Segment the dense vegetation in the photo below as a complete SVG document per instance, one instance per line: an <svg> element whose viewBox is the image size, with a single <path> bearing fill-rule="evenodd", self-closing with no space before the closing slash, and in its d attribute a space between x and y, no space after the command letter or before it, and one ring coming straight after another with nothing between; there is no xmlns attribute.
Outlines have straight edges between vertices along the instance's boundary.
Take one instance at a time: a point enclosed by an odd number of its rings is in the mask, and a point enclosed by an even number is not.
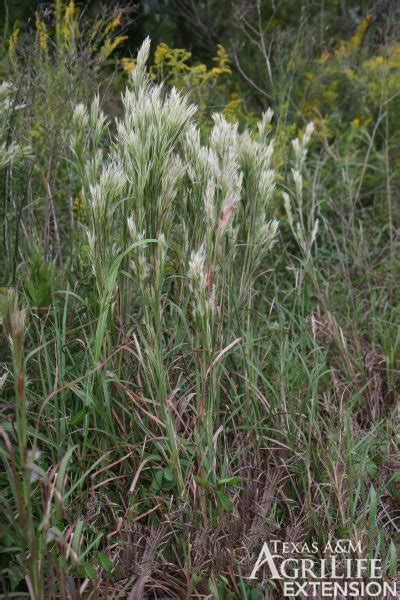
<svg viewBox="0 0 400 600"><path fill-rule="evenodd" d="M38 9L25 24L23 11L5 20L0 87L0 165L2 238L0 306L1 474L1 598L155 598L276 599L282 597L279 583L248 579L263 542L272 539L315 542L349 539L363 548L359 558L380 558L388 582L396 578L399 511L398 416L400 336L399 321L399 173L400 49L397 2L182 2L148 3L100 8L59 1Z"/></svg>

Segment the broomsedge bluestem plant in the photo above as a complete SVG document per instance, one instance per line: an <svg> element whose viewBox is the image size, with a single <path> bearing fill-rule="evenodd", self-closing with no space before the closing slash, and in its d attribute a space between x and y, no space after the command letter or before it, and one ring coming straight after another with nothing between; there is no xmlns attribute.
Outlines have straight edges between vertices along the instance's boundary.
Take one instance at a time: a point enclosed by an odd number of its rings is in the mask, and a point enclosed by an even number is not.
<svg viewBox="0 0 400 600"><path fill-rule="evenodd" d="M177 335L184 335L181 342L182 350L189 344L193 368L178 385L193 390L198 468L198 476L216 485L218 448L214 437L219 424L214 421L220 410L220 384L225 370L224 361L235 346L247 343L240 337L232 339L229 333L230 322L245 310L251 311L254 282L276 238L278 222L268 218L268 208L275 188L275 176L272 166L273 141L268 138L267 128L272 116L271 110L263 117L256 136L247 131L240 134L237 126L227 122L222 115L214 115L214 126L205 145L200 142L200 133L193 119L196 108L174 89L168 92L162 85L154 85L145 72L150 43L147 38L140 51L130 84L123 96L124 114L117 123L108 154L103 153L99 144L103 134L110 135L97 102L88 110L80 104L75 110L73 135L71 141L86 203L89 223L87 233L89 256L100 298L106 289L112 261L133 242L142 246L124 257L123 270L107 298L107 303L113 303L119 286L120 314L125 323L134 307L140 312L134 328L127 326L125 340L135 344L142 378L142 394L156 404L162 434L165 427L166 440L158 445L170 466L179 491L183 493L185 486L181 459L188 451L177 430L176 418L172 411L169 384L173 363L169 354L170 343L165 334L172 312L177 320ZM106 327L93 357L98 361Z"/></svg>
<svg viewBox="0 0 400 600"><path fill-rule="evenodd" d="M294 139L292 143L292 147L294 155L294 164L291 170L292 180L292 199L287 192L283 192L284 203L289 225L302 253L303 259L302 272L308 271L307 270L312 259L311 252L317 236L319 222L315 216L316 208L314 202L308 211L306 218L303 203L303 176L306 165L306 161L308 148L314 127L312 122L307 125L305 132L302 137ZM301 276L297 278L297 286L301 286Z"/></svg>

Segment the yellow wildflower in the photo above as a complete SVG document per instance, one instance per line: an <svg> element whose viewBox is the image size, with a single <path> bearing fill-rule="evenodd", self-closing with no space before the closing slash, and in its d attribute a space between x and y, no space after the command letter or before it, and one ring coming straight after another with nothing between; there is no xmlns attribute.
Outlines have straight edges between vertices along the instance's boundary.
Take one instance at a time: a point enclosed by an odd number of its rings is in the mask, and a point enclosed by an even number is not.
<svg viewBox="0 0 400 600"><path fill-rule="evenodd" d="M368 28L370 22L372 18L372 14L367 14L364 18L360 20L353 35L349 40L345 41L342 40L338 45L334 53L339 57L345 57L350 53L359 49L361 45L364 36Z"/></svg>
<svg viewBox="0 0 400 600"><path fill-rule="evenodd" d="M13 54L18 41L20 30L14 23L14 27L8 41L9 51L10 54Z"/></svg>
<svg viewBox="0 0 400 600"><path fill-rule="evenodd" d="M75 4L74 0L70 0L70 1L66 8L65 13L65 21L68 22L74 17L75 13Z"/></svg>
<svg viewBox="0 0 400 600"><path fill-rule="evenodd" d="M171 51L167 44L163 42L163 43L158 44L155 50L154 59L154 65L155 67L159 67L163 65L166 60L167 59L171 58Z"/></svg>
<svg viewBox="0 0 400 600"><path fill-rule="evenodd" d="M213 67L210 72L213 76L217 77L221 74L224 73L223 69L219 67Z"/></svg>
<svg viewBox="0 0 400 600"><path fill-rule="evenodd" d="M107 34L118 26L121 22L122 12L119 12L115 18L111 21L107 25L105 29L105 34Z"/></svg>
<svg viewBox="0 0 400 600"><path fill-rule="evenodd" d="M75 4L74 0L71 0L67 6L65 10L64 20L65 20L64 30L64 34L66 39L71 39L72 33L73 31L76 35L78 33L77 28L77 17Z"/></svg>
<svg viewBox="0 0 400 600"><path fill-rule="evenodd" d="M211 71L217 76L224 73L231 74L231 69L229 66L229 57L224 47L220 43L217 46L217 51L216 55L212 60L218 64L218 67L214 67Z"/></svg>
<svg viewBox="0 0 400 600"><path fill-rule="evenodd" d="M122 67L125 72L132 73L134 70L136 66L136 61L133 59L129 57L121 57L120 62Z"/></svg>
<svg viewBox="0 0 400 600"><path fill-rule="evenodd" d="M379 70L382 66L386 66L386 62L385 58L381 55L377 55L377 56L371 58L367 60L362 63L362 68L367 69L371 71Z"/></svg>
<svg viewBox="0 0 400 600"><path fill-rule="evenodd" d="M47 37L44 24L43 23L40 19L40 17L38 11L36 11L35 14L35 24L39 46L42 50L46 50L47 48Z"/></svg>
<svg viewBox="0 0 400 600"><path fill-rule="evenodd" d="M107 38L105 42L101 51L104 58L108 58L113 51L123 42L128 38L127 34L122 36L117 36L113 41L109 38Z"/></svg>
<svg viewBox="0 0 400 600"><path fill-rule="evenodd" d="M236 122L238 119L238 110L240 107L241 102L242 104L242 99L235 97L234 97L226 104L222 111L228 121L232 122Z"/></svg>
<svg viewBox="0 0 400 600"><path fill-rule="evenodd" d="M80 190L75 197L73 203L73 213L76 215L80 214L83 208L83 203L82 190Z"/></svg>

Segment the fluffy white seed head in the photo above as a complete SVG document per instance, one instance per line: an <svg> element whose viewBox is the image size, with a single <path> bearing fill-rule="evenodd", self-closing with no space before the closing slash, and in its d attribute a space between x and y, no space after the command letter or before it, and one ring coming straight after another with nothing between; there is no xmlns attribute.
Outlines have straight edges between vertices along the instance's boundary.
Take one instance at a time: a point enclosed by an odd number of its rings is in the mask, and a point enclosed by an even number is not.
<svg viewBox="0 0 400 600"><path fill-rule="evenodd" d="M314 125L311 121L306 127L305 131L301 139L297 138L292 141L292 146L294 153L295 157L296 169L301 170L306 158L309 144L311 139L312 134L314 130Z"/></svg>
<svg viewBox="0 0 400 600"><path fill-rule="evenodd" d="M310 142L312 135L314 131L314 124L313 122L309 122L306 127L306 129L303 138L303 142L304 146L308 146L308 145Z"/></svg>
<svg viewBox="0 0 400 600"><path fill-rule="evenodd" d="M262 171L259 182L259 189L261 194L264 201L264 206L267 206L271 199L274 192L276 183L275 182L275 171L271 169L267 169Z"/></svg>
<svg viewBox="0 0 400 600"><path fill-rule="evenodd" d="M277 219L273 219L261 225L261 234L260 232L261 242L265 249L270 249L275 244L277 236L278 230L279 225Z"/></svg>
<svg viewBox="0 0 400 600"><path fill-rule="evenodd" d="M133 73L133 77L136 78L143 75L145 71L150 51L151 41L148 35L143 42L137 54L136 67Z"/></svg>
<svg viewBox="0 0 400 600"><path fill-rule="evenodd" d="M296 193L299 199L301 199L302 195L303 185L303 180L301 172L297 169L292 169L292 175L295 185L296 189Z"/></svg>
<svg viewBox="0 0 400 600"><path fill-rule="evenodd" d="M210 312L211 312L215 311L216 307L216 292L215 285L213 285L210 293L206 299L206 309Z"/></svg>
<svg viewBox="0 0 400 600"><path fill-rule="evenodd" d="M236 148L238 139L238 123L233 124L228 122L222 114L218 113L213 115L214 125L211 133L210 140L211 147L216 151L219 157L222 157L228 153L236 152Z"/></svg>
<svg viewBox="0 0 400 600"><path fill-rule="evenodd" d="M204 290L206 285L205 262L205 248L204 244L196 251L192 251L189 262L188 277L192 284L193 288L195 283L202 289Z"/></svg>
<svg viewBox="0 0 400 600"><path fill-rule="evenodd" d="M282 192L282 196L283 196L285 210L287 215L290 226L293 227L293 215L292 211L290 198L289 196L286 192Z"/></svg>
<svg viewBox="0 0 400 600"><path fill-rule="evenodd" d="M231 223L236 209L240 201L240 191L242 180L243 173L240 173L235 185L230 189L226 195L222 204L220 216L217 229L217 234L222 235L228 228Z"/></svg>
<svg viewBox="0 0 400 600"><path fill-rule="evenodd" d="M186 131L184 141L184 149L187 156L192 160L196 160L196 159L200 153L201 147L200 136L200 132L197 126L192 123L190 123Z"/></svg>
<svg viewBox="0 0 400 600"><path fill-rule="evenodd" d="M273 111L270 107L266 110L268 111L263 112L262 117L258 124L258 131L260 139L263 141L267 138L270 132L270 128L269 127L271 123L273 116Z"/></svg>
<svg viewBox="0 0 400 600"><path fill-rule="evenodd" d="M319 222L317 218L316 220L312 231L310 243L313 245L316 239L318 231L319 226Z"/></svg>
<svg viewBox="0 0 400 600"><path fill-rule="evenodd" d="M86 129L89 123L89 115L86 106L82 103L78 103L75 107L73 112L72 123L75 128L80 129Z"/></svg>
<svg viewBox="0 0 400 600"><path fill-rule="evenodd" d="M100 177L98 182L89 186L91 203L96 218L104 218L112 213L115 208L115 201L119 200L126 182L126 178L122 169L118 166L114 164L109 164L104 166L101 172Z"/></svg>
<svg viewBox="0 0 400 600"><path fill-rule="evenodd" d="M89 119L89 123L92 136L97 143L101 138L105 130L107 124L107 120L103 112L100 108L100 102L98 94L96 94L90 108Z"/></svg>
<svg viewBox="0 0 400 600"><path fill-rule="evenodd" d="M135 242L137 239L137 229L135 219L131 216L127 218L127 224L129 232L130 235L133 242Z"/></svg>

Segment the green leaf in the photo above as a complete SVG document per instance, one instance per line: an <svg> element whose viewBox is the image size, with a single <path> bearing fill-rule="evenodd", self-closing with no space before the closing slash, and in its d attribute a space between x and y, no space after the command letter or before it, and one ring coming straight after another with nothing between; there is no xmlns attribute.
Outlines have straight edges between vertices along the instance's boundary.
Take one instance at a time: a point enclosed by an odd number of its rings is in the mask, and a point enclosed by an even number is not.
<svg viewBox="0 0 400 600"><path fill-rule="evenodd" d="M86 406L81 409L73 416L70 418L69 423L70 426L75 426L81 423L84 419L86 415L90 412L90 407Z"/></svg>
<svg viewBox="0 0 400 600"><path fill-rule="evenodd" d="M198 584L201 580L201 578L199 575L195 574L193 574L190 581L189 592L191 594L193 593L196 588Z"/></svg>
<svg viewBox="0 0 400 600"><path fill-rule="evenodd" d="M389 486L393 484L399 484L400 482L400 472L395 472L390 478L388 481L387 485Z"/></svg>
<svg viewBox="0 0 400 600"><path fill-rule="evenodd" d="M216 493L218 501L221 507L227 512L232 512L233 508L232 502L231 501L226 493L221 490L217 490Z"/></svg>
<svg viewBox="0 0 400 600"><path fill-rule="evenodd" d="M175 476L172 470L168 468L164 470L163 473L165 479L170 482L174 482L175 480Z"/></svg>
<svg viewBox="0 0 400 600"><path fill-rule="evenodd" d="M113 564L111 560L106 553L102 552L98 553L98 558L100 566L106 571L110 573L113 569L114 568Z"/></svg>
<svg viewBox="0 0 400 600"><path fill-rule="evenodd" d="M157 491L161 491L162 489L163 472L162 470L158 470L154 472L152 483L151 485L153 489Z"/></svg>
<svg viewBox="0 0 400 600"><path fill-rule="evenodd" d="M392 540L390 543L388 554L388 573L390 577L395 577L397 572L397 549Z"/></svg>
<svg viewBox="0 0 400 600"><path fill-rule="evenodd" d="M198 476L194 476L194 479L197 484L202 487L208 490L210 490L212 489L212 485L206 480Z"/></svg>
<svg viewBox="0 0 400 600"><path fill-rule="evenodd" d="M162 460L160 456L158 455L152 454L148 456L147 459L148 462L160 462Z"/></svg>
<svg viewBox="0 0 400 600"><path fill-rule="evenodd" d="M218 485L221 486L233 486L245 480L242 477L238 476L233 476L231 477L223 478L219 480L218 481Z"/></svg>
<svg viewBox="0 0 400 600"><path fill-rule="evenodd" d="M97 573L95 569L91 563L84 563L83 566L83 570L86 578L87 577L89 579L96 579L97 577Z"/></svg>
<svg viewBox="0 0 400 600"><path fill-rule="evenodd" d="M371 478L375 478L377 474L378 468L376 464L373 461L369 460L366 464L366 470L369 475Z"/></svg>
<svg viewBox="0 0 400 600"><path fill-rule="evenodd" d="M369 530L371 535L376 525L377 505L377 496L375 488L371 485L370 491L369 514Z"/></svg>
<svg viewBox="0 0 400 600"><path fill-rule="evenodd" d="M66 476L67 470L69 462L75 449L75 446L70 446L67 451L64 455L59 468L57 475L56 484L56 488L62 497L63 494L64 487Z"/></svg>
<svg viewBox="0 0 400 600"><path fill-rule="evenodd" d="M173 490L176 486L176 482L175 477L172 471L168 469L165 470L159 469L154 472L152 483L151 485L154 490L168 492ZM166 470L167 474L168 478L166 476ZM172 474L172 480L170 479Z"/></svg>
<svg viewBox="0 0 400 600"><path fill-rule="evenodd" d="M26 285L26 288L33 302L35 302L37 305L36 298L36 287L31 279L30 279Z"/></svg>
<svg viewBox="0 0 400 600"><path fill-rule="evenodd" d="M84 527L84 523L83 520L79 519L75 527L72 538L72 545L71 543L72 548L77 556L79 557L80 553L80 546L82 538L82 532Z"/></svg>

